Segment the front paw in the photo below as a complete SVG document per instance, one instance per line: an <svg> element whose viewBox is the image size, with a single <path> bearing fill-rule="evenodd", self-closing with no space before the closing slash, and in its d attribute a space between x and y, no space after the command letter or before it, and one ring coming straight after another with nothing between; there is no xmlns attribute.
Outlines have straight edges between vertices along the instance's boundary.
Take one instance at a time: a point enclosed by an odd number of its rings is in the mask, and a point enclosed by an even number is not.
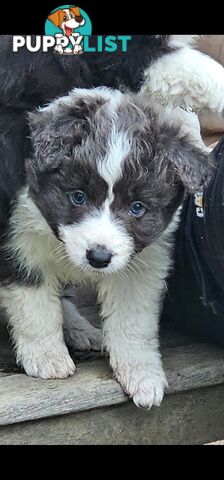
<svg viewBox="0 0 224 480"><path fill-rule="evenodd" d="M102 350L102 329L94 327L87 319L80 314L78 309L74 303L64 297L62 301L64 318L64 337L65 343L75 351L87 351L91 350L100 351Z"/></svg>
<svg viewBox="0 0 224 480"><path fill-rule="evenodd" d="M25 344L21 349L20 347L19 355L17 355L19 365L21 365L25 371L28 376L36 377L44 379L56 379L54 378L62 379L67 378L75 373L75 366L68 352L67 348L64 344L60 343L52 348L44 349L42 345L37 343L31 344Z"/></svg>
<svg viewBox="0 0 224 480"><path fill-rule="evenodd" d="M75 45L74 50L73 48L73 53L76 55L84 53L83 52L83 50L81 45Z"/></svg>
<svg viewBox="0 0 224 480"><path fill-rule="evenodd" d="M56 45L54 48L55 53L57 53L61 55L64 53L63 48L61 45Z"/></svg>
<svg viewBox="0 0 224 480"><path fill-rule="evenodd" d="M102 329L93 327L89 323L89 329L84 329L74 328L67 330L65 327L64 332L64 337L66 345L67 345L75 351L91 351L89 350L98 351L102 351Z"/></svg>
<svg viewBox="0 0 224 480"><path fill-rule="evenodd" d="M152 369L151 365L140 365L130 368L124 368L121 374L121 370L117 377L124 390L133 400L136 406L141 407L145 409L150 409L153 405L158 406L161 404L164 394L165 389L168 385L163 369L161 368Z"/></svg>

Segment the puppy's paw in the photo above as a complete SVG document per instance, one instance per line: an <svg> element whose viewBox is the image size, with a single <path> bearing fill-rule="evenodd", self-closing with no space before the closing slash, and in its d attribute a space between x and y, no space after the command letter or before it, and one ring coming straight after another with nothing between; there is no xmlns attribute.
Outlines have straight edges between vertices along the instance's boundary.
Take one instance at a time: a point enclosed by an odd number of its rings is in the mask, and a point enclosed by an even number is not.
<svg viewBox="0 0 224 480"><path fill-rule="evenodd" d="M81 45L75 45L74 50L73 48L73 53L76 55L84 53L83 52L83 50Z"/></svg>
<svg viewBox="0 0 224 480"><path fill-rule="evenodd" d="M163 369L158 369L153 370L151 366L143 365L138 365L138 366L126 371L124 375L120 374L118 378L125 391L133 400L136 406L141 407L145 409L150 409L153 405L158 406L161 404L164 394L164 390L168 385Z"/></svg>
<svg viewBox="0 0 224 480"><path fill-rule="evenodd" d="M64 53L63 48L61 45L56 45L54 48L55 53L57 53L61 55Z"/></svg>
<svg viewBox="0 0 224 480"><path fill-rule="evenodd" d="M91 351L89 350L97 351L101 351L102 347L102 330L94 327L89 324L88 328L84 329L80 329L75 327L68 330L65 327L64 332L65 343L74 350L79 351Z"/></svg>
<svg viewBox="0 0 224 480"><path fill-rule="evenodd" d="M150 409L154 405L159 407L163 399L165 386L164 382L158 379L153 379L150 377L145 377L140 381L135 389L135 393L133 395L133 400L136 406L146 409Z"/></svg>
<svg viewBox="0 0 224 480"><path fill-rule="evenodd" d="M100 351L102 348L102 329L94 327L87 319L80 314L75 304L64 298L63 300L64 324L64 335L65 343L74 350L81 351L90 351L88 350Z"/></svg>
<svg viewBox="0 0 224 480"><path fill-rule="evenodd" d="M23 367L27 375L44 379L56 379L54 378L63 379L69 377L75 373L75 366L71 358L65 345L60 343L58 345L51 348L50 346L45 350L42 345L38 345L38 343L23 345L23 347L20 351L18 363Z"/></svg>

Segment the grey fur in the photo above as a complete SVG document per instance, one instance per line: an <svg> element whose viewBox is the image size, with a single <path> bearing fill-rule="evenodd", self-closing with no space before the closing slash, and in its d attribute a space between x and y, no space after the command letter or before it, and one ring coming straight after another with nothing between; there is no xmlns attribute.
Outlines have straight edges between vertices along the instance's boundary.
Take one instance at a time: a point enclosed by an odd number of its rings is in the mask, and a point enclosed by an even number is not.
<svg viewBox="0 0 224 480"><path fill-rule="evenodd" d="M108 195L108 185L97 171L97 162L103 162L107 155L108 140L115 122L118 132L123 132L128 137L132 150L123 163L122 177L114 186L115 197L111 207L114 216L122 220L135 243L136 253L153 241L164 231L182 200L185 188L191 192L201 189L208 180L212 172L212 166L207 160L205 153L191 144L187 137L181 139L178 129L160 123L156 112L144 101L144 97L120 94L120 101L113 105L111 98L107 99L105 94L96 89L94 94L85 90L82 97L76 89L67 97L58 100L46 109L29 115L29 121L34 149L34 156L26 161L27 178L32 198L57 236L58 224L70 224L81 221L88 212L98 210ZM88 197L88 205L78 210L72 206L66 193L77 189L85 191ZM131 202L136 200L141 201L148 207L146 213L141 219L131 218L128 212Z"/></svg>

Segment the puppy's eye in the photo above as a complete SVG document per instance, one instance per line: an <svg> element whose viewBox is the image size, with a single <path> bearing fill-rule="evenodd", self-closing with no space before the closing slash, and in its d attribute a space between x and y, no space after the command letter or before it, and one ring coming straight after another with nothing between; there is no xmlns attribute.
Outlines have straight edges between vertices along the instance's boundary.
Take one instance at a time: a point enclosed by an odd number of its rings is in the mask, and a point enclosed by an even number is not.
<svg viewBox="0 0 224 480"><path fill-rule="evenodd" d="M69 196L71 203L73 203L75 205L81 206L85 204L86 202L86 197L84 193L80 191L75 191L77 192L70 193Z"/></svg>
<svg viewBox="0 0 224 480"><path fill-rule="evenodd" d="M71 18L75 18L75 15L71 13L71 15L70 13Z"/></svg>
<svg viewBox="0 0 224 480"><path fill-rule="evenodd" d="M133 216L137 217L141 217L146 211L146 206L141 202L133 202L130 209L130 214Z"/></svg>
<svg viewBox="0 0 224 480"><path fill-rule="evenodd" d="M68 17L66 16L65 15L63 19L64 21L68 20Z"/></svg>

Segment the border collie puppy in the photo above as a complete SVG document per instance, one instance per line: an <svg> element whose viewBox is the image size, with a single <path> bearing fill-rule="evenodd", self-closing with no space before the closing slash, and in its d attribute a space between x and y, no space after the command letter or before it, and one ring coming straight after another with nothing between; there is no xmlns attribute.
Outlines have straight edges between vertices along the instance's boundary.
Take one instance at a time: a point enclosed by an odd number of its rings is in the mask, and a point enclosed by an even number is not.
<svg viewBox="0 0 224 480"><path fill-rule="evenodd" d="M7 311L18 362L30 376L45 378L65 378L74 373L75 367L63 339L63 320L60 296L63 285L90 280L97 292L103 321L103 344L110 357L110 363L115 375L127 394L133 398L135 404L148 408L161 402L167 384L159 352L158 324L166 277L171 264L170 252L172 244L172 236L177 224L177 212L186 188L191 192L199 189L210 175L211 167L206 155L175 128L163 123L157 114L140 96L131 97L118 91L103 87L94 89L75 89L68 95L57 99L44 108L29 115L30 135L34 151L25 161L26 181L14 200L8 220L8 226L1 249L1 262L9 273L1 287L2 302Z"/></svg>
<svg viewBox="0 0 224 480"><path fill-rule="evenodd" d="M26 116L26 112L46 103L60 95L64 95L73 88L90 88L102 85L127 91L144 93L149 102L155 100L159 106L169 106L170 117L180 116L183 126L186 121L186 113L180 106L197 110L212 110L216 115L224 112L224 70L222 66L207 56L194 49L193 45L197 39L198 35L133 35L126 53L118 51L112 54L106 52L98 53L87 53L74 57L59 55L55 55L53 48L48 53L38 52L31 53L26 48L20 49L17 53L13 53L12 36L0 35L0 168L2 173L0 185L0 241L4 234L12 201L25 180L25 173L23 167L25 156L29 154L31 146L28 136L28 128ZM201 145L200 134L197 141ZM13 175L16 169L17 175Z"/></svg>

